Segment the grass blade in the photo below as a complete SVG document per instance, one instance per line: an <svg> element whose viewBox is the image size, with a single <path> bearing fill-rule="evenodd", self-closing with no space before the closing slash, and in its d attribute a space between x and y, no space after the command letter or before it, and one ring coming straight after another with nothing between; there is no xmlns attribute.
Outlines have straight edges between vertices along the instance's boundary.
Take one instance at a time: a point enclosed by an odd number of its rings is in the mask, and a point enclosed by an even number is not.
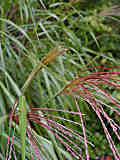
<svg viewBox="0 0 120 160"><path fill-rule="evenodd" d="M26 134L27 120L27 114L26 105L26 101L24 96L20 96L19 99L19 106L20 112L19 117L20 129L21 143L21 159L24 160L25 160L25 147L26 143L25 142Z"/></svg>

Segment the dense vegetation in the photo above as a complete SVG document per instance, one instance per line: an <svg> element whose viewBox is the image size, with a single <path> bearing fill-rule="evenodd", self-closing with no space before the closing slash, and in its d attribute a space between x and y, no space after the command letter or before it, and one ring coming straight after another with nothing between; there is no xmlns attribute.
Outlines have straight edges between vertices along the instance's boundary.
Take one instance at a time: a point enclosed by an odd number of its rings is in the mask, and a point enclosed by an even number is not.
<svg viewBox="0 0 120 160"><path fill-rule="evenodd" d="M14 159L55 160L90 159L95 159L104 155L112 155L116 160L120 158L120 105L120 14L119 0L114 1L110 0L68 0L64 1L50 0L4 0L0 2L0 160Z"/></svg>

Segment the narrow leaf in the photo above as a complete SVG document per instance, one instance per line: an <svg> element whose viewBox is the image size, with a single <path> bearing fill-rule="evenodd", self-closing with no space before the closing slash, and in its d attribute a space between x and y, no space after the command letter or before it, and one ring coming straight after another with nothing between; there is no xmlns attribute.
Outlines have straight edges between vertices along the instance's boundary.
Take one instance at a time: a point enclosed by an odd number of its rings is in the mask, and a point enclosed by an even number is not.
<svg viewBox="0 0 120 160"><path fill-rule="evenodd" d="M20 111L19 118L20 134L21 140L21 159L24 160L25 160L25 144L26 146L25 142L26 134L27 120L27 116L26 103L25 96L20 96L19 101L19 107Z"/></svg>

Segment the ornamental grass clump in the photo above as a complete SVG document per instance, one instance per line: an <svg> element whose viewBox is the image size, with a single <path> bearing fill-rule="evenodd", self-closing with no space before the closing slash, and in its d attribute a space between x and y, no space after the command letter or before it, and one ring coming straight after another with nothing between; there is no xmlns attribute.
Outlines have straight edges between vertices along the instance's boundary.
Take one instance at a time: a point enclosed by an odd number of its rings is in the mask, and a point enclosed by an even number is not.
<svg viewBox="0 0 120 160"><path fill-rule="evenodd" d="M67 151L70 155L76 159L83 159L86 157L87 160L90 160L89 151L89 145L94 149L95 145L87 139L87 134L88 132L84 120L85 114L81 111L83 106L83 102L87 103L90 108L95 112L100 121L104 131L106 138L114 156L115 160L119 160L120 156L119 152L112 137L108 127L106 125L106 121L112 129L119 143L120 141L120 125L111 118L106 110L106 108L115 113L119 116L120 114L120 101L118 100L110 94L110 90L113 88L119 92L120 88L120 72L116 71L120 67L116 66L114 67L101 66L97 66L87 69L86 71L79 73L75 79L68 83L60 93L55 96L71 95L74 103L75 103L77 112L73 111L58 109L55 107L41 107L30 106L30 112L26 108L27 104L24 96L21 96L14 106L11 115L10 114L9 138L12 137L12 141L10 145L8 140L8 145L7 149L6 160L10 157L12 152L15 159L16 156L14 148L15 128L17 125L21 125L21 136L22 150L22 159L25 159L26 149L25 150L26 139L26 135L29 140L30 147L31 149L31 153L30 157L34 157L38 160L40 159L41 149L44 154L43 157L49 160L49 154L46 147L44 145L40 140L40 135L39 135L42 130L46 130L48 133L43 136L48 137L48 134L52 138L54 146L56 150L58 159L63 159L63 157L68 160ZM65 125L64 122L68 123L72 123L78 127L83 131L82 135L72 128ZM62 113L69 114L72 116L79 116L80 123L74 121L65 117ZM11 125L13 119L17 123L15 124L13 133L14 134L10 135L12 129ZM62 151L58 150L63 146L64 146L67 152ZM56 115L55 112L61 113L61 116ZM35 125L39 126L37 131ZM19 107L17 111L17 109L17 103ZM87 72L86 76L83 74ZM83 150L85 147L85 153ZM84 142L84 147L82 146Z"/></svg>
<svg viewBox="0 0 120 160"><path fill-rule="evenodd" d="M71 94L74 98L78 111L80 114L80 118L82 126L84 138L85 146L86 150L86 154L87 160L89 160L88 147L86 137L85 129L83 120L82 116L81 111L80 112L82 106L79 105L77 100L82 99L82 100L87 102L92 109L93 109L100 120L102 125L108 142L111 149L116 160L119 159L120 159L120 155L108 130L103 119L104 118L108 121L113 130L114 133L118 139L119 143L120 141L120 134L119 136L120 127L116 122L111 119L105 111L105 107L106 107L120 115L120 102L108 93L104 86L106 85L112 87L117 90L120 90L120 80L116 78L120 75L120 72L115 72L109 70L112 69L115 67L103 67L99 66L97 67L94 68L101 68L109 71L98 72L94 71L86 76L81 76L75 79L66 86L62 92L62 93ZM114 105L114 107L113 107L107 103L110 103ZM93 69L88 69L90 70L94 69L92 68Z"/></svg>
<svg viewBox="0 0 120 160"><path fill-rule="evenodd" d="M0 86L0 160L20 160L74 160L78 159L83 160L88 159L93 160L102 159L107 156L112 157L116 160L120 159L120 127L120 98L119 94L120 84L120 61L119 46L120 42L119 4L113 2L113 0L107 1L100 0L92 2L87 0L85 3L79 0L60 1L36 0L22 0L18 2L10 0L4 0L0 2ZM97 66L98 64L103 66Z"/></svg>

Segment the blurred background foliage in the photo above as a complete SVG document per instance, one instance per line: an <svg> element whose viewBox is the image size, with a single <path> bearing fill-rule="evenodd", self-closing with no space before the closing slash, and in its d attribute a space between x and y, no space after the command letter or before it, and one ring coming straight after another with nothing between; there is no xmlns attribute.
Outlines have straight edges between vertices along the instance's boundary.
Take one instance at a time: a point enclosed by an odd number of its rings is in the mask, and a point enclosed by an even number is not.
<svg viewBox="0 0 120 160"><path fill-rule="evenodd" d="M40 71L30 85L30 86L25 93L26 98L29 106L44 107L55 107L58 109L63 109L76 111L76 107L71 96L61 96L55 97L68 82L74 79L74 77L89 66L100 65L120 65L120 10L119 1L105 0L65 0L67 1L47 0L5 0L0 2L0 143L0 159L5 159L6 148L9 128L8 125L8 116L16 98L21 95L21 89L35 65L52 49L57 46L63 46L68 49L65 53L59 56L56 61L53 62ZM95 148L89 146L90 157L95 158L104 154L111 154L105 135L99 120L88 104L80 102L82 106L82 112L87 115L84 118L85 122L85 126L87 129L87 139L95 145ZM33 124L36 132L39 133L40 137L39 141L46 145L46 150L52 159L57 159L55 143L52 147L53 138L50 138L46 130ZM72 116L68 114L51 111L51 114L58 116L62 116L73 121L80 123L80 120L78 116ZM65 122L61 120L55 120L78 132L82 137L82 131L81 127L75 126L71 123ZM20 152L19 126L16 130L15 147L16 153L19 158ZM119 116L109 110L105 110L114 120L120 124ZM59 147L58 149L61 153L65 152L63 159L72 159L68 153L60 149L64 147L57 142ZM112 95L120 99L119 92L115 91L109 87L105 87ZM29 145L26 145L26 159L30 159L30 152ZM113 137L119 151L120 151L120 145L117 139L116 140L113 133ZM76 142L83 149L83 154L85 157L83 143ZM44 155L41 150L41 159L43 159ZM48 142L51 147L52 152L49 147L47 148Z"/></svg>

